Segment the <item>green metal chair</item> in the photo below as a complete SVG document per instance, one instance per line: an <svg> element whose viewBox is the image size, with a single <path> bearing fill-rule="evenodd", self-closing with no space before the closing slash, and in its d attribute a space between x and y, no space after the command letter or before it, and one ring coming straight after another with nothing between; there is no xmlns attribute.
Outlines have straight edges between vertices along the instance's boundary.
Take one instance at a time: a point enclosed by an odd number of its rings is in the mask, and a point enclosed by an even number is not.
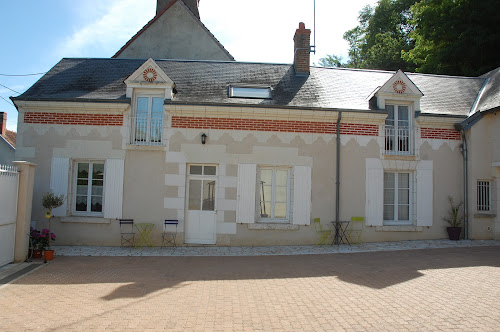
<svg viewBox="0 0 500 332"><path fill-rule="evenodd" d="M361 235L363 230L364 224L364 217L351 217L351 220L347 229L346 230L346 234L350 243L361 243Z"/></svg>
<svg viewBox="0 0 500 332"><path fill-rule="evenodd" d="M317 234L318 234L320 238L318 243L316 244L319 245L323 245L328 244L330 238L332 233L332 230L328 229L323 229L321 224L320 222L320 218L315 218L314 220L315 230Z"/></svg>

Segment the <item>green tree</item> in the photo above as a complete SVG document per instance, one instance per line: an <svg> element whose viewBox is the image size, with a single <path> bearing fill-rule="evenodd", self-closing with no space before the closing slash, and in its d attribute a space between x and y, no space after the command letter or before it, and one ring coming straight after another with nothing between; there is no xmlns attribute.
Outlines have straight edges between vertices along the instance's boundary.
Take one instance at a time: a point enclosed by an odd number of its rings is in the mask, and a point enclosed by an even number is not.
<svg viewBox="0 0 500 332"><path fill-rule="evenodd" d="M500 35L498 25L500 21L500 11L498 11L498 0L421 0L412 7L412 16L411 23L415 28L409 35L415 42L415 46L410 50L403 52L403 58L406 62L414 64L417 72L454 75L478 76L499 66L498 45L500 45Z"/></svg>
<svg viewBox="0 0 500 332"><path fill-rule="evenodd" d="M342 57L341 57L334 55L327 55L326 57L322 58L319 60L319 64L324 67L344 67L347 65L344 63L342 63Z"/></svg>

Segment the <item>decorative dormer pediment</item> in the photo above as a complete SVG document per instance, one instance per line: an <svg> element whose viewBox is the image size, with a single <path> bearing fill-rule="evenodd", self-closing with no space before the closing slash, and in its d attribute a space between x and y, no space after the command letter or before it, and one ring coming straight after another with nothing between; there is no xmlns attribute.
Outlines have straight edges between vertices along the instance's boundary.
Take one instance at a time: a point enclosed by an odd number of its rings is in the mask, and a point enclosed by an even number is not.
<svg viewBox="0 0 500 332"><path fill-rule="evenodd" d="M162 69L157 64L151 57L123 82L127 85L126 96L132 98L134 89L164 90L165 99L171 99L172 95L172 91L174 87L174 83Z"/></svg>
<svg viewBox="0 0 500 332"><path fill-rule="evenodd" d="M385 82L383 86L379 88L377 92L373 95L377 98L377 107L384 110L385 106L386 100L407 102L414 103L415 110L419 110L419 102L423 94L420 90L403 71L399 70L389 79Z"/></svg>

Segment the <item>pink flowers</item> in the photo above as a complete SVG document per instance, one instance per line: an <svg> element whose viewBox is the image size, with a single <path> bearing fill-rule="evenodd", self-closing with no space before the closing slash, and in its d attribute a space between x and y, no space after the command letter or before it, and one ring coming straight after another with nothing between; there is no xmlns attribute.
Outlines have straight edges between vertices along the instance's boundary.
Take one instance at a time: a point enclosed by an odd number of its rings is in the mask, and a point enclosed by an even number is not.
<svg viewBox="0 0 500 332"><path fill-rule="evenodd" d="M51 241L55 241L56 240L56 236L55 234L50 232L49 229L42 229L42 231L38 231L38 230L32 227L30 227L30 233L31 245L33 249L38 250L47 250L49 246L49 233Z"/></svg>

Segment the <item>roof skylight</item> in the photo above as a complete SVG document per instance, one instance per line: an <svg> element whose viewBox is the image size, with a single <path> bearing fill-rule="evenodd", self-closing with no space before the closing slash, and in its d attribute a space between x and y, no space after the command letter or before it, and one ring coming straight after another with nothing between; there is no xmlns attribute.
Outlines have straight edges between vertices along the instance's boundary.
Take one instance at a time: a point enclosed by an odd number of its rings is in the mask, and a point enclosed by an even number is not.
<svg viewBox="0 0 500 332"><path fill-rule="evenodd" d="M267 86L235 86L231 85L229 88L229 98L248 98L267 99L271 99L271 87Z"/></svg>

